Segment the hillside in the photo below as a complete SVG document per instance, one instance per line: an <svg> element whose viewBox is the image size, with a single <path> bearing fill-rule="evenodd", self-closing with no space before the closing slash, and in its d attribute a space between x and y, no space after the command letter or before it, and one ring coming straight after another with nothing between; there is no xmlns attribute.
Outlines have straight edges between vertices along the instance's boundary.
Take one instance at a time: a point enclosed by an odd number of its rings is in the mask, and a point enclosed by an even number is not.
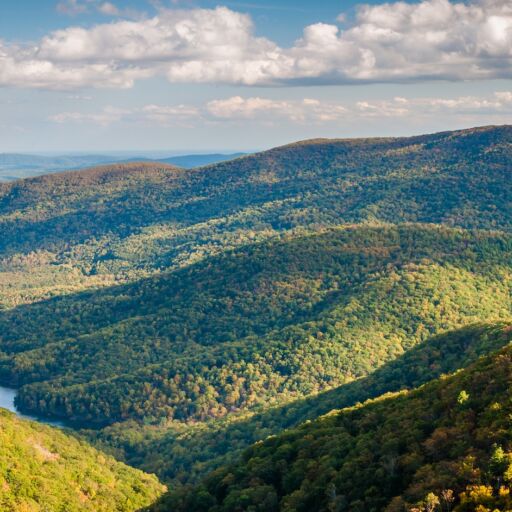
<svg viewBox="0 0 512 512"><path fill-rule="evenodd" d="M0 409L0 510L12 512L35 512L64 510L68 512L134 512L154 501L165 490L156 478L129 467L100 452L57 429L19 419L4 409Z"/></svg>
<svg viewBox="0 0 512 512"><path fill-rule="evenodd" d="M233 415L206 423L186 426L175 424L162 428L149 428L130 422L119 423L98 432L88 431L87 436L109 451L115 446L116 455L131 464L158 475L173 486L194 482L206 473L239 458L242 451L253 443L327 413L331 410L351 406L386 393L415 388L446 373L452 373L466 367L482 356L493 352L512 342L512 331L509 323L501 324L477 324L445 333L429 339L406 352L395 360L385 364L367 376L325 392L251 414Z"/></svg>
<svg viewBox="0 0 512 512"><path fill-rule="evenodd" d="M101 164L114 162L116 158L111 156L86 154L88 155L59 155L53 156L26 154L6 153L0 153L0 182L5 181L10 181L22 178L26 178L65 170L89 167Z"/></svg>
<svg viewBox="0 0 512 512"><path fill-rule="evenodd" d="M511 489L512 453L510 387L512 380L512 348L508 347L475 363L465 370L425 385L417 390L386 395L376 400L340 411L334 411L316 420L258 443L246 451L239 462L212 473L200 485L172 493L150 510L156 511L224 511L247 510L288 511L330 511L335 510L399 512L404 510L503 511L512 508Z"/></svg>
<svg viewBox="0 0 512 512"><path fill-rule="evenodd" d="M161 161L181 168L188 169L210 165L229 160L235 159L245 155L244 153L233 153L229 154L215 153L213 154L204 154L182 155L170 157L160 160Z"/></svg>
<svg viewBox="0 0 512 512"><path fill-rule="evenodd" d="M257 244L179 270L130 284L38 303L4 311L0 316L0 382L20 387L18 403L24 411L67 418L85 426L102 425L131 418L154 422L203 420L241 410L297 398L345 383L367 374L433 334L481 320L510 319L512 310L511 300L512 236L498 233L475 232L431 226L406 225L400 226L360 226L339 228L322 233Z"/></svg>
<svg viewBox="0 0 512 512"><path fill-rule="evenodd" d="M195 483L208 472L236 460L248 445L341 407L349 407L384 393L409 389L459 369L508 343L512 313L512 182L510 174L512 128L505 125L409 138L307 141L192 170L152 162L124 163L0 184L0 384L18 388L17 405L24 412L66 420L86 438L125 461L176 485Z"/></svg>
<svg viewBox="0 0 512 512"><path fill-rule="evenodd" d="M511 230L511 184L509 167L512 127L503 126L396 139L319 140L295 144L193 170L183 171L160 164L148 163L117 165L96 170L57 174L0 185L0 302L7 307L78 290L144 277L154 272L183 266L236 247L299 229L315 230L321 227L365 221L438 223L472 229L477 228ZM33 275L28 283L25 277L27 270Z"/></svg>
<svg viewBox="0 0 512 512"><path fill-rule="evenodd" d="M0 153L0 182L6 182L48 174L82 169L96 166L125 164L129 162L151 162L156 168L161 163L188 169L212 164L237 158L245 154L239 153L224 154L220 153L204 154L188 154L159 158L152 155L148 157L141 154L137 157L131 154L101 155L88 154L78 155L73 154L67 155L54 155L50 156L29 154Z"/></svg>

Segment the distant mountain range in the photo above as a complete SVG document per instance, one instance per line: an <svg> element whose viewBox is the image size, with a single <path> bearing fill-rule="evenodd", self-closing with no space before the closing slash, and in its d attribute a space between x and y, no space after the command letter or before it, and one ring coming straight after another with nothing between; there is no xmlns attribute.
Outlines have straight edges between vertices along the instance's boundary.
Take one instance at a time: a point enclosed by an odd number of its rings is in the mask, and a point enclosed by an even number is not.
<svg viewBox="0 0 512 512"><path fill-rule="evenodd" d="M195 154L179 156L176 156L164 159L158 159L158 161L166 163L187 169L209 165L237 158L245 155L245 153L241 153L225 154L217 153L215 154Z"/></svg>
<svg viewBox="0 0 512 512"><path fill-rule="evenodd" d="M0 153L0 181L6 182L18 179L71 170L77 170L93 166L133 161L160 162L166 163L186 169L213 164L236 158L244 155L244 153L224 154L220 153L210 154L193 154L173 156L164 158L150 158L144 155L129 157L125 155L107 155L95 154L73 155L60 155L54 156L8 153Z"/></svg>

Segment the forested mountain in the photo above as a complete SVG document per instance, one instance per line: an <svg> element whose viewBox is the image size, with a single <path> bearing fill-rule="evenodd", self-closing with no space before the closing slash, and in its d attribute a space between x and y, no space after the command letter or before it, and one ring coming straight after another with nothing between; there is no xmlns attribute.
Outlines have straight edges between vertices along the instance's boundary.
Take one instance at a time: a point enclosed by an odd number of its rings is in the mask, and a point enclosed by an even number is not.
<svg viewBox="0 0 512 512"><path fill-rule="evenodd" d="M229 154L217 153L211 154L203 154L183 155L175 156L159 160L162 162L177 166L181 168L188 169L214 164L216 163L234 159L246 155L243 153L233 153Z"/></svg>
<svg viewBox="0 0 512 512"><path fill-rule="evenodd" d="M187 171L151 163L116 165L92 170L46 176L0 185L0 271L0 299L8 306L70 291L141 277L155 271L188 264L228 249L269 238L290 230L308 229L367 221L441 223L451 226L510 230L512 223L510 166L512 127L504 126L397 139L323 140L303 142L199 169ZM24 278L28 268L31 274L29 282Z"/></svg>
<svg viewBox="0 0 512 512"><path fill-rule="evenodd" d="M403 355L379 368L368 376L319 394L251 414L233 415L210 422L184 426L176 423L164 429L149 429L131 422L120 423L97 432L88 432L88 435L107 448L116 447L116 455L129 463L148 471L156 473L173 487L180 484L193 482L206 473L239 457L242 450L251 444L335 409L351 406L386 393L415 388L442 375L464 368L482 356L493 352L512 342L512 331L509 323L472 325L431 338L407 351Z"/></svg>
<svg viewBox="0 0 512 512"><path fill-rule="evenodd" d="M0 153L0 182L5 182L47 174L79 169L107 164L111 165L120 163L144 161L151 162L157 167L161 162L187 169L208 165L237 158L244 155L244 153L236 153L226 154L220 153L200 154L186 154L159 158L154 155L146 156L141 152L138 157L126 154L102 155L87 154L79 155L55 155L49 156L28 154Z"/></svg>
<svg viewBox="0 0 512 512"><path fill-rule="evenodd" d="M445 510L475 512L511 509L512 453L510 385L512 381L512 348L508 347L471 365L468 369L432 382L414 391L385 395L378 399L328 415L260 442L245 452L238 463L218 470L207 477L200 485L169 494L152 511L236 511L240 510L269 511L321 511L344 510L366 512L379 511L396 512L406 510L428 511Z"/></svg>
<svg viewBox="0 0 512 512"><path fill-rule="evenodd" d="M0 185L0 383L19 388L17 404L23 411L64 419L81 429L81 434L129 463L155 473L174 486L194 482L222 464L232 463L249 445L310 420L314 431L328 419L314 420L334 408L348 407L384 393L409 389L456 370L509 343L512 318L512 127L490 127L409 138L307 141L192 170L147 162L110 165L77 172L66 172ZM218 500L220 510L246 510L242 496L253 480L246 456L233 479L221 470L206 480L193 507L208 507ZM261 498L268 508L293 509L284 483L289 466L283 466L282 480L263 483L268 492L247 490L249 500ZM381 510L384 500L409 491L392 487L397 494L371 490L368 498L345 496L346 500L362 500L361 510ZM316 464L301 444L296 455L300 468ZM174 493L163 505L189 506L186 494ZM219 473L227 477L220 495L209 486ZM340 499L324 506L331 510L343 510ZM369 407L402 403L402 396ZM303 475L298 471L289 477L300 487ZM305 504L318 499L304 490ZM465 482L450 489L463 493ZM407 452L407 438L400 449Z"/></svg>
<svg viewBox="0 0 512 512"><path fill-rule="evenodd" d="M0 408L0 510L8 512L30 512L55 511L78 512L86 511L95 512L133 512L152 502L163 492L164 488L154 477L120 463L80 441L54 428L16 418L13 414Z"/></svg>
<svg viewBox="0 0 512 512"><path fill-rule="evenodd" d="M45 301L8 310L0 314L1 350L0 381L20 387L18 403L24 411L67 418L84 425L101 425L132 418L155 422L201 420L225 415L232 411L277 403L340 385L364 375L433 334L476 321L511 318L512 235L413 225L383 227L358 226L329 230L324 233L253 245L179 270L121 286Z"/></svg>
<svg viewBox="0 0 512 512"><path fill-rule="evenodd" d="M103 155L67 155L53 156L26 154L5 153L0 153L0 182L13 180L72 169L76 169L94 166L103 163L111 163L115 161L115 157Z"/></svg>

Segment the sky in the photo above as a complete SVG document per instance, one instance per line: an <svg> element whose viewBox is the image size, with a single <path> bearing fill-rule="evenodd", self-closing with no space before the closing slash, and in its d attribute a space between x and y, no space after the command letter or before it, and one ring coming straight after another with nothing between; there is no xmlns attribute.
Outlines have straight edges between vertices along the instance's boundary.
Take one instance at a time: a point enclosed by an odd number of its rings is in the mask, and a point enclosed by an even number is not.
<svg viewBox="0 0 512 512"><path fill-rule="evenodd" d="M510 122L512 111L512 2L508 0L432 0L401 2L373 0L362 3L355 0L217 0L2 0L0 10L0 152L63 153L166 151L170 153L216 151L254 151L308 138L335 137L399 136Z"/></svg>

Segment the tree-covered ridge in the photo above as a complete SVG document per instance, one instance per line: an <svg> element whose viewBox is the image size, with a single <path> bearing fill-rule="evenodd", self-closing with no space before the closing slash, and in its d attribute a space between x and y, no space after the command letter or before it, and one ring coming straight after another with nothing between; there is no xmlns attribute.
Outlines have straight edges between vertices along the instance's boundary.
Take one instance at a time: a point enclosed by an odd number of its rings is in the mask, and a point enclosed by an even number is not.
<svg viewBox="0 0 512 512"><path fill-rule="evenodd" d="M233 415L213 421L186 426L176 423L160 428L148 428L130 421L114 425L98 432L92 431L84 432L89 438L110 451L114 446L116 455L134 466L156 474L173 487L181 484L195 482L208 472L237 459L243 450L253 443L327 413L332 410L351 406L386 393L415 388L446 373L450 373L463 368L474 362L480 357L492 353L511 342L512 334L508 323L498 324L477 324L442 334L421 343L367 376L328 391L259 412Z"/></svg>
<svg viewBox="0 0 512 512"><path fill-rule="evenodd" d="M0 270L9 273L14 265L28 266L27 259L39 261L38 273L49 282L31 290L3 287L0 278L1 301L8 306L55 294L51 281L67 276L70 288L80 289L143 276L153 272L188 264L224 250L271 237L290 230L373 220L389 222L433 222L468 228L486 228L510 230L511 207L509 198L512 194L509 165L512 131L511 127L489 127L477 129L398 139L323 140L295 144L199 169L184 171L162 165L140 164L48 176L0 185Z"/></svg>
<svg viewBox="0 0 512 512"><path fill-rule="evenodd" d="M405 511L504 512L512 508L512 451L511 419L512 349L508 347L449 377L443 377L414 391L388 395L355 407L333 412L316 420L258 443L246 451L239 463L216 470L195 487L186 488L168 495L151 510L158 511L237 511L241 510L268 511L331 511L392 512ZM508 337L512 338L512 328L508 327Z"/></svg>
<svg viewBox="0 0 512 512"><path fill-rule="evenodd" d="M356 226L339 228L322 233L255 245L175 271L126 285L30 305L3 312L0 316L0 377L3 382L20 386L19 404L24 410L63 417L88 425L102 425L131 418L154 422L203 420L306 396L360 378L435 333L483 320L509 319L511 314L512 239L510 235L429 226L407 225L399 226Z"/></svg>
<svg viewBox="0 0 512 512"><path fill-rule="evenodd" d="M195 482L206 473L235 460L251 444L323 414L385 393L418 386L445 372L453 372L510 340L510 330L502 325L463 327L480 321L510 321L512 314L512 232L511 127L489 127L410 138L308 141L200 169L184 170L153 164L118 165L0 185L0 382L19 387L18 404L23 410L63 418L97 431L83 433L136 467L157 473L171 485ZM252 475L245 481L228 478L222 485L240 486L240 494L213 497L225 506L251 509L244 495L270 509L275 508L272 491L253 490ZM278 500L288 500L283 482L289 478L301 486L300 471L309 455L306 442L299 447L300 470L283 466L276 492ZM372 510L378 496L387 498L369 487L360 510ZM464 485L430 491L440 500L442 491L464 492ZM328 502L328 510L343 510L343 501ZM197 499L213 499L200 490ZM420 498L402 498L413 506ZM508 460L496 447L492 454ZM174 494L181 507L186 497ZM321 496L333 495L328 485Z"/></svg>
<svg viewBox="0 0 512 512"><path fill-rule="evenodd" d="M31 512L56 511L77 512L87 511L94 512L133 512L152 503L165 489L155 477L129 467L98 451L85 443L57 429L20 419L4 409L0 409L0 510L12 512Z"/></svg>

